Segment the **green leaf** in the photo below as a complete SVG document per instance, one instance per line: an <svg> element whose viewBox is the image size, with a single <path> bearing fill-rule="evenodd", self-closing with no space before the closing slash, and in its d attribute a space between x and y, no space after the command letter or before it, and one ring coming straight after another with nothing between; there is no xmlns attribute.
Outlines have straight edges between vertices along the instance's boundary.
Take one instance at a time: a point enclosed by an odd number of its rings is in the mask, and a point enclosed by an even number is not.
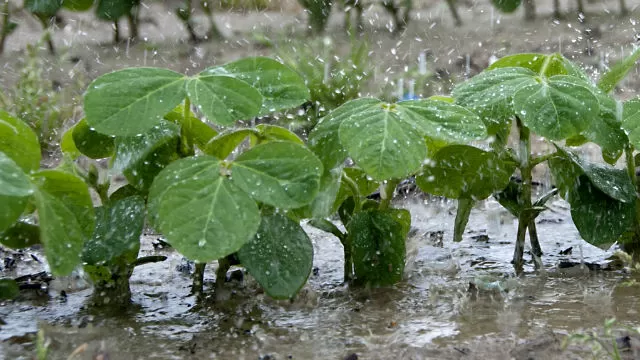
<svg viewBox="0 0 640 360"><path fill-rule="evenodd" d="M522 197L522 184L514 180L510 180L507 186L501 191L494 194L494 196L498 202L514 216L519 217L524 208L524 200Z"/></svg>
<svg viewBox="0 0 640 360"><path fill-rule="evenodd" d="M256 203L243 191L221 174L222 169L218 159L208 156L181 159L172 163L160 172L154 181L149 193L148 211L152 224L167 237L168 242L181 253L193 261L206 262L222 258L237 251L254 236L260 224L260 214Z"/></svg>
<svg viewBox="0 0 640 360"><path fill-rule="evenodd" d="M143 229L145 217L145 203L143 198L138 196L134 196L112 202L107 206L99 207L95 209L96 217L96 225L92 236L84 245L82 256L82 261L90 265L108 265L113 259L117 258L126 253L134 253L137 255L140 244L140 238Z"/></svg>
<svg viewBox="0 0 640 360"><path fill-rule="evenodd" d="M635 148L640 148L640 98L637 98L627 101L623 104L622 127L626 132L628 136L630 142Z"/></svg>
<svg viewBox="0 0 640 360"><path fill-rule="evenodd" d="M130 184L143 191L148 189L156 175L168 164L179 157L178 153L178 147L180 136L180 130L178 126L163 119L160 123L141 136L123 137L116 138L116 149L112 168L116 171L122 171Z"/></svg>
<svg viewBox="0 0 640 360"><path fill-rule="evenodd" d="M17 221L27 206L28 201L34 190L28 178L17 164L10 158L2 152L0 152L0 205L0 231L7 229L15 222Z"/></svg>
<svg viewBox="0 0 640 360"><path fill-rule="evenodd" d="M88 10L93 6L94 0L63 0L62 6L66 9L77 12L84 11Z"/></svg>
<svg viewBox="0 0 640 360"><path fill-rule="evenodd" d="M19 221L6 230L0 233L0 242L3 245L13 249L18 249L30 247L41 243L40 240L40 230L38 226Z"/></svg>
<svg viewBox="0 0 640 360"><path fill-rule="evenodd" d="M218 135L217 131L212 128L207 124L201 121L190 111L186 119L184 116L184 109L183 105L180 105L163 117L167 120L175 123L180 126L182 133L186 135L188 138L193 139L194 143L202 150L204 150L207 143L217 135Z"/></svg>
<svg viewBox="0 0 640 360"><path fill-rule="evenodd" d="M458 205L456 213L454 228L454 236L453 240L456 242L459 242L463 240L463 235L470 216L471 211L475 204L475 200L462 198L458 200Z"/></svg>
<svg viewBox="0 0 640 360"><path fill-rule="evenodd" d="M258 230L253 239L245 244L237 253L241 263L263 288L268 295L276 299L285 299L292 298L305 284L312 268L313 258L313 246L308 236L298 223L281 214L263 217Z"/></svg>
<svg viewBox="0 0 640 360"><path fill-rule="evenodd" d="M143 196L144 194L142 193L137 189L133 186L129 184L128 184L119 188L115 191L108 197L111 202L115 202L127 198L135 196Z"/></svg>
<svg viewBox="0 0 640 360"><path fill-rule="evenodd" d="M233 162L231 170L233 174L232 181L256 200L278 208L291 209L307 205L314 199L319 189L321 176L323 172L323 166L319 159L309 150L301 145L289 142L269 142L254 147L241 155Z"/></svg>
<svg viewBox="0 0 640 360"><path fill-rule="evenodd" d="M0 110L0 152L4 152L9 158L13 159L26 174L39 168L41 159L41 151L37 136L27 124L4 111Z"/></svg>
<svg viewBox="0 0 640 360"><path fill-rule="evenodd" d="M456 100L456 103L465 107L477 113L483 120L487 126L489 134L492 135L505 126L509 122L511 117L515 114L512 103L512 97L522 87L536 84L536 73L528 69L516 67L508 67L506 68L498 68L494 70L485 71L474 77L456 86L453 90L452 94Z"/></svg>
<svg viewBox="0 0 640 360"><path fill-rule="evenodd" d="M0 300L10 300L16 298L19 294L20 290L18 285L16 281L12 279L0 279Z"/></svg>
<svg viewBox="0 0 640 360"><path fill-rule="evenodd" d="M208 142L203 149L204 154L210 155L222 160L226 159L233 151L249 137L253 141L257 140L257 135L255 129L240 129L236 130L233 130L219 134Z"/></svg>
<svg viewBox="0 0 640 360"><path fill-rule="evenodd" d="M512 163L501 160L498 154L481 150L477 148L465 145L452 145L441 149L435 156L432 163L424 166L421 174L416 177L416 183L424 191L431 194L443 196L453 199L468 198L479 200L486 198L496 191L504 189L507 185L516 165Z"/></svg>
<svg viewBox="0 0 640 360"><path fill-rule="evenodd" d="M570 167L556 160L552 167L565 167L561 171L568 171L572 173L571 175L566 175L569 179L573 178L574 180L583 173L598 189L612 198L625 203L635 202L637 196L635 189L626 171L602 164L590 163L579 157L573 153L558 147L558 155L563 157L575 165ZM566 190L569 186L563 185Z"/></svg>
<svg viewBox="0 0 640 360"><path fill-rule="evenodd" d="M288 141L304 145L304 141L301 139L294 133L282 127L273 125L265 124L258 124L255 128L258 132L259 136L267 140L272 141Z"/></svg>
<svg viewBox="0 0 640 360"><path fill-rule="evenodd" d="M622 103L613 99L612 97L597 89L592 89L598 100L600 105L600 116L593 119L588 129L583 132L584 137L590 141L596 143L601 147L604 159L610 159L609 163L614 164L621 155L628 143L628 137L621 128L621 123L623 112ZM566 144L569 146L578 146L568 143Z"/></svg>
<svg viewBox="0 0 640 360"><path fill-rule="evenodd" d="M312 218L325 218L330 216L337 211L337 207L335 205L337 196L341 187L342 169L338 168L325 171L321 178L320 185L320 189L317 195L309 206Z"/></svg>
<svg viewBox="0 0 640 360"><path fill-rule="evenodd" d="M98 4L96 10L96 14L98 18L102 20L113 21L117 20L121 17L126 15L130 13L132 8L137 2L137 0L98 0Z"/></svg>
<svg viewBox="0 0 640 360"><path fill-rule="evenodd" d="M257 116L265 115L272 112L284 110L299 106L309 99L310 95L303 78L295 71L275 60L264 57L249 57L220 66L205 70L205 73L231 76L244 81L250 85L258 91L264 99L260 110Z"/></svg>
<svg viewBox="0 0 640 360"><path fill-rule="evenodd" d="M186 89L189 99L208 120L217 124L226 126L231 125L238 120L249 119L258 115L263 102L263 98L259 91L243 81L235 78L226 74L213 73L205 71L198 75L189 79L187 82Z"/></svg>
<svg viewBox="0 0 640 360"><path fill-rule="evenodd" d="M47 17L51 17L55 16L58 11L62 6L64 0L24 0L24 7L29 11L34 14Z"/></svg>
<svg viewBox="0 0 640 360"><path fill-rule="evenodd" d="M528 69L540 75L547 77L558 75L567 75L579 77L584 80L588 80L588 77L581 70L568 60L558 53L551 54L547 55L538 53L523 53L506 56L498 60L489 66L487 70L509 67L520 67Z"/></svg>
<svg viewBox="0 0 640 360"><path fill-rule="evenodd" d="M511 13L515 11L519 7L522 2L522 0L492 0L492 4L500 11L504 13Z"/></svg>
<svg viewBox="0 0 640 360"><path fill-rule="evenodd" d="M81 179L68 173L52 170L44 170L34 175L34 182L38 185L35 194L35 201L38 213L41 241L45 248L45 253L53 275L68 275L80 262L80 256L84 242L91 236L95 221L92 203L87 187Z"/></svg>
<svg viewBox="0 0 640 360"><path fill-rule="evenodd" d="M360 196L365 197L373 193L379 188L380 184L368 176L363 170L356 167L343 168L344 175L351 179L357 186ZM336 206L338 206L350 196L356 196L348 185L346 181L341 181L340 188L336 197Z"/></svg>
<svg viewBox="0 0 640 360"><path fill-rule="evenodd" d="M537 134L552 140L561 140L578 135L589 127L596 118L599 112L599 102L584 82L576 77L559 75L546 79L540 79L519 88L512 99L515 112L522 120L524 124Z"/></svg>
<svg viewBox="0 0 640 360"><path fill-rule="evenodd" d="M75 160L83 154L77 148L73 139L73 135L74 127L72 127L65 132L62 137L60 143L60 147L63 154L72 160Z"/></svg>
<svg viewBox="0 0 640 360"><path fill-rule="evenodd" d="M617 63L610 69L601 76L597 84L598 88L607 93L614 89L617 84L626 77L626 76L635 66L637 61L640 57L640 48L636 48L633 53L621 61Z"/></svg>
<svg viewBox="0 0 640 360"><path fill-rule="evenodd" d="M610 197L593 184L587 176L582 175L577 180L576 185L572 190L568 199L571 206L572 219L582 238L593 245L605 245L610 244L618 240L623 233L634 225L636 202L624 203Z"/></svg>
<svg viewBox="0 0 640 360"><path fill-rule="evenodd" d="M410 226L410 214L407 210L391 209L386 211L374 210L356 213L348 225L348 238L347 242L351 245L356 284L376 286L385 286L394 284L402 279L405 262L405 240L408 234Z"/></svg>
<svg viewBox="0 0 640 360"><path fill-rule="evenodd" d="M93 159L100 159L109 157L113 155L115 150L115 141L114 137L102 134L90 128L85 119L83 119L73 127L72 137L76 148L86 156Z"/></svg>
<svg viewBox="0 0 640 360"><path fill-rule="evenodd" d="M181 74L166 69L154 68L128 68L103 75L99 77L90 84L84 96L84 108L88 125L103 134L121 136L133 136L146 132L159 123L163 117L184 100L186 94L185 89L185 77Z"/></svg>

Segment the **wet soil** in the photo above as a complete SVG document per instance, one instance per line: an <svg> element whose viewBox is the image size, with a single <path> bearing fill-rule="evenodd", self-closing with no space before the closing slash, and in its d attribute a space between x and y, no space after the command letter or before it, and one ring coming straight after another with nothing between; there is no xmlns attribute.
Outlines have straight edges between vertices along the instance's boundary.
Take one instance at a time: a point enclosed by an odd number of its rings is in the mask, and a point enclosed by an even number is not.
<svg viewBox="0 0 640 360"><path fill-rule="evenodd" d="M36 330L45 330L52 359L65 359L76 350L78 359L108 358L113 359L511 359L581 359L593 356L589 346L572 345L563 351L562 342L568 334L585 329L602 329L605 319L616 317L620 325L637 327L640 322L638 276L621 271L589 270L597 264L606 268L608 253L582 242L571 220L567 204L559 200L537 221L546 269L537 273L528 262L523 276L515 279L511 263L516 227L513 218L490 199L474 209L464 240L455 244L451 241L456 202L420 197L400 198L396 205L411 209L413 232L408 244L407 281L386 289L349 289L342 284L342 249L338 240L307 226L315 249L314 272L300 296L292 302L276 302L266 297L249 277L228 286L227 302L199 306L189 293L191 265L171 249L158 249L152 245L160 236L149 234L143 238L143 255L168 255L168 261L138 267L132 277L133 306L128 310L96 311L86 306L92 289L81 274L51 281L47 288L25 291L19 300L0 305L0 359L33 359ZM407 67L416 66L419 52L427 51L430 70L447 75L435 92L448 93L451 84L480 71L492 58L518 52L561 52L588 67L593 74L630 51L636 40L636 13L620 19L616 2L588 2L585 22L568 9L565 20L551 20L551 2L538 2L538 21L525 23L522 14L503 15L492 11L489 2L470 2L459 4L464 26L454 27L444 2L419 2L408 30L397 38L388 31L389 17L376 5L367 11L363 39L370 42L375 74L366 91L377 95L386 82L401 76ZM46 75L67 87L80 77L86 81L111 70L131 66L161 66L192 74L204 68L248 55L269 55L285 44L301 44L305 41L304 16L294 4L286 4L285 10L260 13L221 13L215 18L228 40L191 45L182 26L175 21L170 2L154 2L143 8L143 16L153 16L157 24L143 24L141 41L111 45L111 27L85 14L62 14L66 22L53 34L61 56L49 58ZM25 14L19 16L20 28L7 42L7 52L0 59L3 87L14 83L25 45L39 40L40 26ZM2 277L16 277L46 271L39 250L29 249L19 253L5 251ZM335 16L327 34L343 52L347 50L349 38L342 29L342 20ZM635 72L617 93L622 99L636 96L640 80ZM207 268L205 288L211 289L215 274L215 263ZM635 341L623 356L634 359ZM583 153L597 159L598 151L587 147ZM198 17L198 31L202 31L207 21ZM627 5L634 10L639 3L635 0ZM271 39L271 46L265 46L264 37ZM537 177L547 177L542 168Z"/></svg>

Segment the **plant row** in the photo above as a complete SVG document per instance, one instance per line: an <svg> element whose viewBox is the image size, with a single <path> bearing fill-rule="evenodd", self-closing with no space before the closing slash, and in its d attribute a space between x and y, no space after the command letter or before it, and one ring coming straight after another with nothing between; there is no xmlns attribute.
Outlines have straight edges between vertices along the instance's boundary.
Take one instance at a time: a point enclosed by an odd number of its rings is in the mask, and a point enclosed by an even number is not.
<svg viewBox="0 0 640 360"><path fill-rule="evenodd" d="M473 204L494 195L519 221L513 262L517 272L522 272L525 235L529 232L535 266L542 266L535 219L556 192L569 202L574 222L584 240L599 246L619 241L633 253L640 243L640 224L635 167L635 147L640 145L640 100L620 101L609 95L640 55L638 51L593 82L582 70L560 55L522 54L504 57L477 76L456 86L451 96L387 103L371 97L352 100L329 112L310 133L307 143L285 128L263 124L248 128L235 128L236 122L298 107L310 97L304 81L295 71L270 58L246 58L188 76L163 68L130 68L106 74L91 82L84 96L85 118L68 131L60 144L65 158L56 169L40 169L40 148L36 135L24 122L3 111L0 117L0 243L13 249L42 244L52 274L65 275L81 264L95 283L95 304L126 303L130 300L129 278L135 267L163 257L139 257L140 238L146 222L180 253L197 263L193 291L203 295L202 278L205 264L218 260L218 287L230 265L241 264L273 298L292 298L305 283L312 269L313 247L300 222L305 221L340 238L344 249L344 279L354 285L387 286L402 280L405 262L405 241L411 227L411 214L406 210L393 208L391 199L399 182L413 176L421 191L458 200L453 240L461 241ZM591 141L601 146L603 156L611 165L624 155L627 169L586 162L567 148ZM531 198L532 169L547 162L558 187L538 199ZM534 156L531 152L531 135L543 137L556 146L554 152ZM75 158L109 159L109 171L79 167ZM15 296L15 283L8 279L0 281L3 297ZM121 186L110 182L113 174L123 174L128 184ZM507 138L514 125L520 137L513 148ZM99 204L93 203L89 189L99 194ZM378 201L368 196L379 191ZM483 140L486 147L473 146Z"/></svg>

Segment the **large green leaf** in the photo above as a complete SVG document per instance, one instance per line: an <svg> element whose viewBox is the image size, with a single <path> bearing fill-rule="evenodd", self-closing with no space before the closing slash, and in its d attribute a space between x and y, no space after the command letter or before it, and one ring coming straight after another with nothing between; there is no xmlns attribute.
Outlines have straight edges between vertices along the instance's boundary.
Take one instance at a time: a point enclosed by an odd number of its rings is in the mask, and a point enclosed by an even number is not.
<svg viewBox="0 0 640 360"><path fill-rule="evenodd" d="M63 0L24 0L24 7L29 11L34 14L46 17L54 17L63 4Z"/></svg>
<svg viewBox="0 0 640 360"><path fill-rule="evenodd" d="M583 132L583 136L588 140L597 144L601 147L604 158L610 163L614 164L621 155L628 143L628 138L621 127L622 107L622 103L613 99L612 97L596 89L593 89L600 105L600 112L599 116L593 119L588 129Z"/></svg>
<svg viewBox="0 0 640 360"><path fill-rule="evenodd" d="M260 223L260 214L256 203L243 191L221 174L222 169L218 159L208 156L184 158L174 162L161 171L154 181L149 193L148 211L152 224L167 237L168 242L187 258L201 262L206 262L222 258L237 251L255 235Z"/></svg>
<svg viewBox="0 0 640 360"><path fill-rule="evenodd" d="M148 189L156 175L168 164L179 157L178 152L178 145L180 137L180 129L176 124L163 120L158 125L154 126L151 130L140 136L120 137L116 138L116 148L113 166L113 170L118 171L122 171L130 184L143 191Z"/></svg>
<svg viewBox="0 0 640 360"><path fill-rule="evenodd" d="M452 94L456 100L456 103L466 107L481 116L487 125L490 134L494 134L503 127L515 113L513 109L512 98L517 91L524 86L529 86L536 83L536 73L528 69L517 67L507 67L483 72L467 81L457 85L453 90Z"/></svg>
<svg viewBox="0 0 640 360"><path fill-rule="evenodd" d="M93 159L98 159L110 157L115 152L115 141L114 137L99 133L90 127L87 123L85 119L83 119L75 125L73 129L72 136L75 147L86 156Z"/></svg>
<svg viewBox="0 0 640 360"><path fill-rule="evenodd" d="M205 71L205 73L216 74L231 76L244 81L253 87L257 89L264 99L258 115L264 115L273 112L292 108L300 105L309 99L310 95L304 80L299 74L288 67L275 60L264 57L249 57L220 66L211 68Z"/></svg>
<svg viewBox="0 0 640 360"><path fill-rule="evenodd" d="M638 59L640 59L640 48L635 49L633 53L621 61L617 63L610 69L601 76L598 82L597 86L603 91L607 93L614 89L617 84L634 68Z"/></svg>
<svg viewBox="0 0 640 360"><path fill-rule="evenodd" d="M145 217L145 203L143 198L138 196L134 196L112 202L107 206L99 207L95 209L96 217L96 224L94 232L91 238L85 243L82 255L82 261L90 265L108 265L110 261L126 253L133 253L137 254L140 244L140 238L143 229Z"/></svg>
<svg viewBox="0 0 640 360"><path fill-rule="evenodd" d="M558 53L550 54L549 55L537 53L522 53L506 56L498 60L489 66L487 70L509 67L520 67L528 69L540 75L547 77L558 75L568 75L577 77L587 81L589 78L582 70Z"/></svg>
<svg viewBox="0 0 640 360"><path fill-rule="evenodd" d="M623 106L622 127L626 132L629 138L629 142L636 148L640 148L640 98L635 98L625 102Z"/></svg>
<svg viewBox="0 0 640 360"><path fill-rule="evenodd" d="M187 81L186 90L190 100L197 108L209 121L226 126L231 125L238 120L249 119L258 115L263 102L263 98L259 91L243 81L226 74L213 73L205 71Z"/></svg>
<svg viewBox="0 0 640 360"><path fill-rule="evenodd" d="M636 207L636 202L624 203L610 197L593 184L587 176L581 175L576 182L576 186L572 189L568 200L571 206L572 219L582 238L593 245L608 245L618 240L623 233L633 226L635 218Z"/></svg>
<svg viewBox="0 0 640 360"><path fill-rule="evenodd" d="M20 249L36 245L41 243L40 238L40 231L39 226L19 221L6 230L0 233L0 243L3 245L13 249Z"/></svg>
<svg viewBox="0 0 640 360"><path fill-rule="evenodd" d="M62 6L66 9L73 11L79 12L80 11L84 11L88 10L93 6L94 0L63 0L63 2Z"/></svg>
<svg viewBox="0 0 640 360"><path fill-rule="evenodd" d="M228 132L224 132L211 139L205 146L203 150L204 154L210 155L222 160L226 159L233 151L249 137L254 142L257 138L256 131L253 129L238 129L236 130L232 130Z"/></svg>
<svg viewBox="0 0 640 360"><path fill-rule="evenodd" d="M44 246L47 260L54 275L67 275L80 263L80 256L84 242L92 235L95 219L91 199L86 185L80 178L68 173L52 170L45 170L34 175L34 182L37 186L35 198L41 237L41 241Z"/></svg>
<svg viewBox="0 0 640 360"><path fill-rule="evenodd" d="M0 152L0 205L0 231L7 229L16 221L17 221L27 205L29 197L35 192L28 178L20 167L10 158L2 152Z"/></svg>
<svg viewBox="0 0 640 360"><path fill-rule="evenodd" d="M102 75L89 85L84 97L84 107L87 123L98 132L110 135L123 136L132 136L144 133L160 122L162 118L179 104L185 97L185 77L181 74L166 69L156 68L129 68Z"/></svg>
<svg viewBox="0 0 640 360"><path fill-rule="evenodd" d="M288 209L297 208L309 204L315 197L318 192L323 171L322 163L312 152L302 145L290 142L270 142L256 146L239 156L232 164L233 182L256 200L275 207Z"/></svg>
<svg viewBox="0 0 640 360"><path fill-rule="evenodd" d="M492 4L500 11L504 13L511 13L515 11L520 5L522 2L522 0L492 0Z"/></svg>
<svg viewBox="0 0 640 360"><path fill-rule="evenodd" d="M538 78L535 82L523 86L518 89L513 98L513 104L515 112L522 120L524 124L537 134L552 140L561 140L578 135L589 127L596 118L599 112L599 102L593 94L586 83L579 79L571 76L558 75L547 79Z"/></svg>
<svg viewBox="0 0 640 360"><path fill-rule="evenodd" d="M28 173L39 168L41 157L41 151L37 136L29 126L22 121L12 116L4 111L0 110L0 152L3 152L14 161L24 172Z"/></svg>
<svg viewBox="0 0 640 360"><path fill-rule="evenodd" d="M444 148L437 152L432 163L424 166L421 174L416 177L416 183L424 191L431 194L443 196L453 199L468 198L479 200L486 198L496 191L504 189L507 185L516 165L512 163L503 161L496 153L484 151L475 147L464 145L452 145Z"/></svg>
<svg viewBox="0 0 640 360"><path fill-rule="evenodd" d="M384 211L376 210L357 212L348 225L348 238L347 243L351 245L351 252L355 273L355 283L364 284L375 286L381 286L392 285L402 279L405 262L405 240L410 228L410 214L407 210L392 209Z"/></svg>
<svg viewBox="0 0 640 360"><path fill-rule="evenodd" d="M635 202L637 196L635 189L626 171L602 164L588 162L569 151L559 148L557 153L576 166L569 166L556 160L552 165L555 169L559 166L564 167L560 171L572 173L569 175L565 175L565 178L574 179L583 174L590 180L595 187L612 198L624 203L630 203ZM558 176L562 179L562 174ZM563 187L568 188L565 184Z"/></svg>
<svg viewBox="0 0 640 360"><path fill-rule="evenodd" d="M312 269L313 257L313 246L308 236L298 223L281 214L263 217L256 235L238 251L238 256L242 264L263 288L268 295L277 299L285 299L292 298L304 285Z"/></svg>
<svg viewBox="0 0 640 360"><path fill-rule="evenodd" d="M99 19L104 20L113 21L117 20L121 17L129 14L134 5L140 1L138 0L98 0L98 4L96 10L96 14Z"/></svg>

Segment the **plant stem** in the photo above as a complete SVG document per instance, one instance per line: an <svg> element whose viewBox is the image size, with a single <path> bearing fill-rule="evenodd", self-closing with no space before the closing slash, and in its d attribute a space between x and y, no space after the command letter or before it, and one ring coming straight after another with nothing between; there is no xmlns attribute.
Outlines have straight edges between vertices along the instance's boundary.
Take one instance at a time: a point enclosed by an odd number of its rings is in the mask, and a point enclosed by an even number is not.
<svg viewBox="0 0 640 360"><path fill-rule="evenodd" d="M631 255L633 260L637 261L640 256L640 251L637 250L640 246L640 199L636 196L636 213L634 225L635 230L631 244L623 244L622 249ZM638 191L638 183L636 173L636 166L634 154L634 146L629 143L625 149L625 155L627 166L627 172L637 193Z"/></svg>
<svg viewBox="0 0 640 360"><path fill-rule="evenodd" d="M180 138L181 148L181 155L184 157L191 156L195 154L195 149L193 144L192 139L189 135L192 131L191 130L191 121L190 117L191 113L191 106L190 99L187 97L184 102L183 115L183 121L180 122L181 128L181 134Z"/></svg>
<svg viewBox="0 0 640 360"><path fill-rule="evenodd" d="M193 277L193 281L192 285L191 294L195 295L199 300L204 298L204 290L203 286L204 280L204 274L206 263L196 263Z"/></svg>
<svg viewBox="0 0 640 360"><path fill-rule="evenodd" d="M516 118L517 126L519 133L519 151L520 169L522 180L522 197L524 211L521 212L518 221L519 222L516 242L516 246L514 252L513 262L516 273L520 274L523 270L524 261L523 258L527 227L532 220L530 211L525 211L532 208L531 194L532 196L531 154L530 131L522 122L519 118ZM533 248L540 246L536 239L531 239ZM534 240L536 243L534 246Z"/></svg>
<svg viewBox="0 0 640 360"><path fill-rule="evenodd" d="M219 265L216 271L215 288L216 298L220 295L226 281L226 275L231 266L231 263L227 256L226 258L219 259L218 262Z"/></svg>
<svg viewBox="0 0 640 360"><path fill-rule="evenodd" d="M360 212L362 204L362 200L360 192L357 183L352 179L345 173L343 171L342 176L342 180L349 188L349 189L352 193L354 200L354 213Z"/></svg>
<svg viewBox="0 0 640 360"><path fill-rule="evenodd" d="M529 236L532 248L532 255L534 263L536 269L542 269L542 262L541 257L543 254L538 238L536 225L535 222L535 218L531 218L529 222L528 227L529 232Z"/></svg>
<svg viewBox="0 0 640 360"><path fill-rule="evenodd" d="M387 181L382 188L381 194L381 201L379 206L379 210L384 210L388 209L394 194L395 189L399 182L400 181L396 179L392 179Z"/></svg>
<svg viewBox="0 0 640 360"><path fill-rule="evenodd" d="M548 160L554 156L555 156L556 152L552 152L544 155L533 157L530 160L530 164L532 169L536 166Z"/></svg>

